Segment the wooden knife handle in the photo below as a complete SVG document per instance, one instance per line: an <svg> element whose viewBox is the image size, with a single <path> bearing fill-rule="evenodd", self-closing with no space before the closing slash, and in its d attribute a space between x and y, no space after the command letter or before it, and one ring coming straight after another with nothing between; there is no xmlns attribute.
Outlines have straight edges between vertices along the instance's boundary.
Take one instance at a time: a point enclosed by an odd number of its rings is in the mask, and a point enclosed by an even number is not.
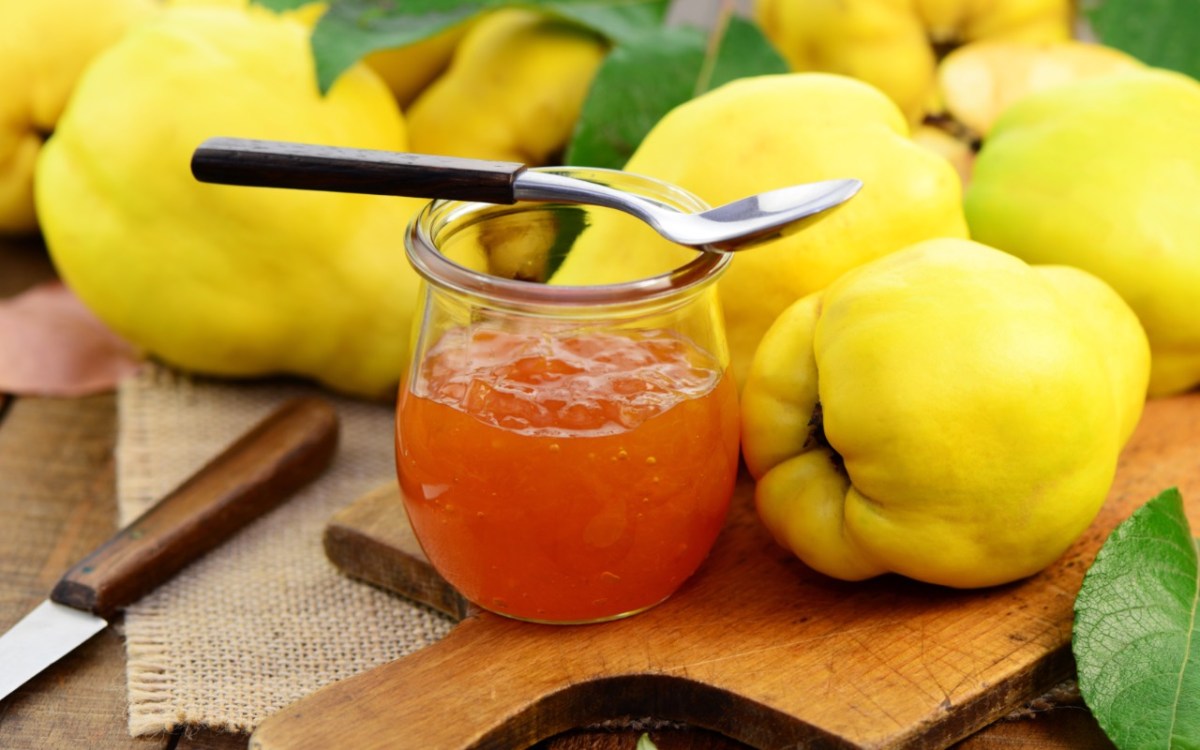
<svg viewBox="0 0 1200 750"><path fill-rule="evenodd" d="M137 600L253 520L273 508L324 471L334 455L338 440L338 418L335 409L326 401L310 396L288 401L159 502L68 571L51 592L51 600L107 618Z"/></svg>
<svg viewBox="0 0 1200 750"><path fill-rule="evenodd" d="M500 204L514 204L513 181L525 168L524 164L442 156L259 140L217 137L206 140L194 152L191 164L193 175L200 181L220 184L479 201Z"/></svg>

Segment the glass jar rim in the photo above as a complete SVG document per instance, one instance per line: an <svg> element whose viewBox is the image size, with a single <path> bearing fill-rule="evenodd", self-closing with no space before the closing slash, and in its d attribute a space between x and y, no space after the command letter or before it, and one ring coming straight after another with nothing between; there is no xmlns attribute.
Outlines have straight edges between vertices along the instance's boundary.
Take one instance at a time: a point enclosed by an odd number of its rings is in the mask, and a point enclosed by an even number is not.
<svg viewBox="0 0 1200 750"><path fill-rule="evenodd" d="M523 207L540 208L556 204L545 202L533 202L505 205L438 199L424 205L409 223L405 244L408 260L419 275L432 284L455 291L468 293L497 303L571 308L580 307L638 305L680 295L713 282L722 274L732 260L731 253L697 249L697 257L682 265L660 274L623 282L592 285L554 285L493 276L456 263L439 250L437 238L439 229L451 223L494 212L508 213ZM677 186L640 174L605 168L556 166L531 168L531 170L602 182L605 177L638 183L656 194L641 196L673 210L701 211L710 207L698 197Z"/></svg>

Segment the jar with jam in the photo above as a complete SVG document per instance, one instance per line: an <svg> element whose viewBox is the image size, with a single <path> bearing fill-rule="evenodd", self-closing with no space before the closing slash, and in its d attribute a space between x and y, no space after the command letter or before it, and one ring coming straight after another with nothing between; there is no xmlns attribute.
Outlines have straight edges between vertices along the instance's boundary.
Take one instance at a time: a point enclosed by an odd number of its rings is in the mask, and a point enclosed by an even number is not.
<svg viewBox="0 0 1200 750"><path fill-rule="evenodd" d="M437 200L420 211L406 237L406 254L423 281L411 362L398 399L396 441L398 476L410 523L429 561L462 595L484 609L516 619L555 624L600 622L638 613L668 598L701 566L719 534L730 503L738 467L738 409L715 283L732 258L726 253L697 252L690 262L660 275L614 284L563 286L545 283L546 266L612 209L591 206L526 202L509 206ZM554 172L607 184L685 212L707 208L698 198L649 178L611 170L553 168ZM450 259L484 258L483 271Z"/></svg>

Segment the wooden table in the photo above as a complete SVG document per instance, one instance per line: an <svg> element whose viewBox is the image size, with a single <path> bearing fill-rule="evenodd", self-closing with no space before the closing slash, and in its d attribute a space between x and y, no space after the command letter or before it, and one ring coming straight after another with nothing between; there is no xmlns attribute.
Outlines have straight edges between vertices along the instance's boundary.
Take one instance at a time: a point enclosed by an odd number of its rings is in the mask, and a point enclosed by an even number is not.
<svg viewBox="0 0 1200 750"><path fill-rule="evenodd" d="M45 598L60 574L113 533L116 516L114 446L117 426L115 397L111 394L72 399L0 396L0 574L0 631L4 631ZM224 750L247 747L247 736L198 729L155 738L131 738L126 731L125 657L120 620L0 703L0 747L12 750L42 748ZM1022 719L1003 721L956 745L957 750L997 750L1016 747L1049 750L1112 748L1085 707L1076 704L1038 709ZM0 298L14 295L36 283L53 278L55 273L39 240L0 240ZM542 742L536 750L629 750L635 747L639 731L580 730ZM650 733L660 750L726 750L745 747L714 733L680 727Z"/></svg>

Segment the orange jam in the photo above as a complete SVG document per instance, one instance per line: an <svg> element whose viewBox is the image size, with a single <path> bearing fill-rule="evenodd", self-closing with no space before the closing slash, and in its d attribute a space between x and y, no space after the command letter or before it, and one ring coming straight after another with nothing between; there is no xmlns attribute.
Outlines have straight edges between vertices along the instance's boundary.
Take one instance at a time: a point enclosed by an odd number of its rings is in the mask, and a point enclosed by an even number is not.
<svg viewBox="0 0 1200 750"><path fill-rule="evenodd" d="M520 619L561 623L599 621L640 611L670 596L703 562L724 522L737 472L738 418L734 383L712 357L671 332L591 333L555 339L537 334L455 329L446 334L419 364L413 387L402 390L397 421L397 462L407 512L419 541L434 567L468 599L487 609Z"/></svg>

